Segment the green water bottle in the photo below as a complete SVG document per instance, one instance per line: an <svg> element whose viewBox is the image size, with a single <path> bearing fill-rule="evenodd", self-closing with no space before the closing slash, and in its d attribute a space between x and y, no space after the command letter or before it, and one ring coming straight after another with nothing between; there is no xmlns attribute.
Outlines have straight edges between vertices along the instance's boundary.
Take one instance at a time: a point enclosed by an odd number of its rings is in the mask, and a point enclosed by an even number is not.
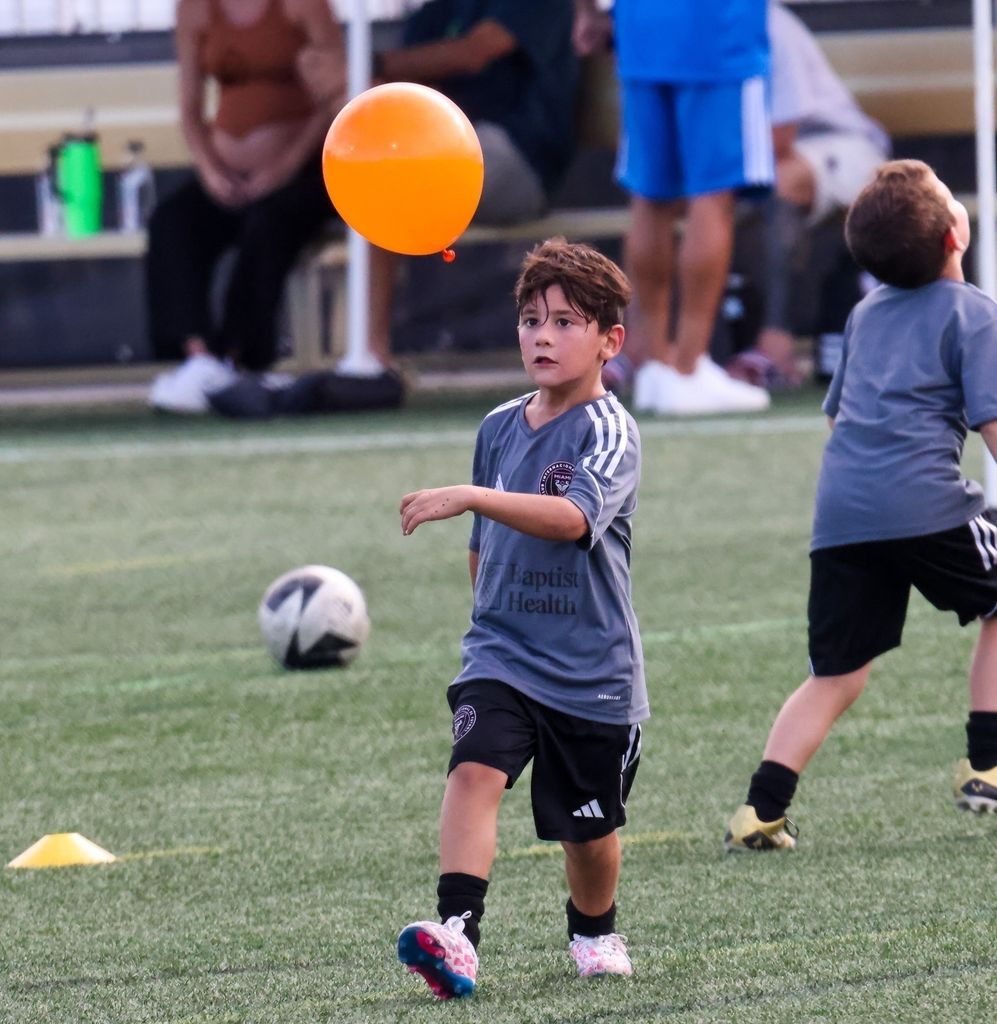
<svg viewBox="0 0 997 1024"><path fill-rule="evenodd" d="M88 236L100 232L102 225L102 202L103 196L99 146L97 137L94 133L66 134L55 149L55 184L62 205L66 235L72 238Z"/></svg>

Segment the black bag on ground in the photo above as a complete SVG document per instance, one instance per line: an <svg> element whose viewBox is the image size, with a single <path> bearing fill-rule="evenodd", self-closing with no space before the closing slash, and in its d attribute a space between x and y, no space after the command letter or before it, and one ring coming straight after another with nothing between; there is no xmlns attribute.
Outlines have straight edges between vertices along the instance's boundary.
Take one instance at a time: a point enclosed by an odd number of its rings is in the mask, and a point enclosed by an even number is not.
<svg viewBox="0 0 997 1024"><path fill-rule="evenodd" d="M318 371L304 375L287 387L273 388L266 385L260 375L244 374L231 385L207 396L215 412L230 418L262 419L277 415L306 415L398 408L404 400L404 382L394 371L386 371L375 377L358 377L342 375L332 371Z"/></svg>
<svg viewBox="0 0 997 1024"><path fill-rule="evenodd" d="M375 377L346 376L332 371L320 371L304 375L288 388L275 395L275 413L283 415L346 412L382 409L400 407L404 398L404 383L396 372L386 371Z"/></svg>

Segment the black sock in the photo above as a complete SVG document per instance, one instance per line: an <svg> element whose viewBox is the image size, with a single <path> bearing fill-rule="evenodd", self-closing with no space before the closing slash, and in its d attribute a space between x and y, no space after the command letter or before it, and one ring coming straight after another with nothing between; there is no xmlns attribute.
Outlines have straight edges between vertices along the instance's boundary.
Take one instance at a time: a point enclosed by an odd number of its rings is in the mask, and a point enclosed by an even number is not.
<svg viewBox="0 0 997 1024"><path fill-rule="evenodd" d="M771 822L784 816L794 796L799 777L797 773L774 761L763 760L751 779L746 802L753 807L760 820L764 822Z"/></svg>
<svg viewBox="0 0 997 1024"><path fill-rule="evenodd" d="M462 917L466 912L470 912L470 917L464 919L464 933L476 948L480 940L480 922L484 912L484 901L488 886L488 880L468 874L454 872L440 874L438 885L438 912L442 922L454 916Z"/></svg>
<svg viewBox="0 0 997 1024"><path fill-rule="evenodd" d="M569 897L566 907L569 940L573 940L575 935L590 937L614 933L615 928L616 906L615 901L604 914L596 916L591 916L584 914L576 908Z"/></svg>
<svg viewBox="0 0 997 1024"><path fill-rule="evenodd" d="M997 766L997 712L970 711L966 727L968 746L968 758L973 769L977 771L987 771Z"/></svg>

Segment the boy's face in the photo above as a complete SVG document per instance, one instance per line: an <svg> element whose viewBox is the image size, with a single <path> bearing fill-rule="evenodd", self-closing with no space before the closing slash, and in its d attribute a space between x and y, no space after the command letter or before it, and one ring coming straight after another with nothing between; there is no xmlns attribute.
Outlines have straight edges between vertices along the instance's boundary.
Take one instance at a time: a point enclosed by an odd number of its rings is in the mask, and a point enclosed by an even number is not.
<svg viewBox="0 0 997 1024"><path fill-rule="evenodd" d="M933 183L936 191L945 201L954 219L954 227L955 239L959 244L959 250L964 251L968 248L970 237L970 227L968 213L964 205L955 199L947 185L935 176Z"/></svg>
<svg viewBox="0 0 997 1024"><path fill-rule="evenodd" d="M601 331L596 321L588 321L570 305L559 285L552 285L543 295L526 302L520 314L518 332L523 363L531 379L542 389L562 389L577 385L583 388L595 386L600 379L603 364L617 353L622 344L622 327L615 326L607 331Z"/></svg>

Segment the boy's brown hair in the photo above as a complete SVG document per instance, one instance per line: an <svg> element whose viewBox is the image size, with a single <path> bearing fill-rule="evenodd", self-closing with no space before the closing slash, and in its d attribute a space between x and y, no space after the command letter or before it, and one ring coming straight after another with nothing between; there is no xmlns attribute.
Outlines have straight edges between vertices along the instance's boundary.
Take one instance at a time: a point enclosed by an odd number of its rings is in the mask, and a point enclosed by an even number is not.
<svg viewBox="0 0 997 1024"><path fill-rule="evenodd" d="M569 243L562 237L555 237L535 246L524 259L514 292L518 314L531 301L539 300L551 286L560 286L569 304L588 322L595 321L602 332L622 322L624 311L631 297L631 285L623 272L611 259L584 243Z"/></svg>
<svg viewBox="0 0 997 1024"><path fill-rule="evenodd" d="M883 283L912 290L940 278L948 255L944 238L955 220L946 202L933 186L934 171L920 160L896 160L883 164L849 209L845 226L846 243L857 264Z"/></svg>

